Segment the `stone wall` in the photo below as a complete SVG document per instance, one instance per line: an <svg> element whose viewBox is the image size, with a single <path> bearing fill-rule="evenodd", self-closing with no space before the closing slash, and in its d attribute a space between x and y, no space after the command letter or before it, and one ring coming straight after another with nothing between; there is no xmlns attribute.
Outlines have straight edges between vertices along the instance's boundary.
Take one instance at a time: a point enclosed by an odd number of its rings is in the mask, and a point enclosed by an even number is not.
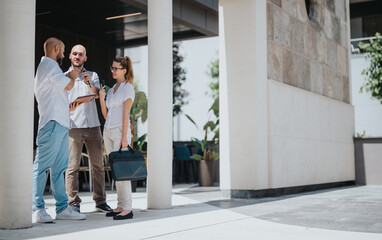
<svg viewBox="0 0 382 240"><path fill-rule="evenodd" d="M268 58L267 62L268 66L268 78L334 99L348 103L350 102L349 89L348 33L347 20L347 11L346 0L311 0L310 17L308 16L305 4L305 0L267 0L267 22Z"/></svg>

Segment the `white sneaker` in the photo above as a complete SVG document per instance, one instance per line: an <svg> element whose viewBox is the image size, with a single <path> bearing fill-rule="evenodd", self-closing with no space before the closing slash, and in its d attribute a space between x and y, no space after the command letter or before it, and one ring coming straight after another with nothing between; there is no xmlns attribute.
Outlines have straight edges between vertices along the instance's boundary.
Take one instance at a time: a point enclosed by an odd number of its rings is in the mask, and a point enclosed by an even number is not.
<svg viewBox="0 0 382 240"><path fill-rule="evenodd" d="M86 219L86 215L78 212L73 209L72 206L68 206L65 210L56 215L56 220L81 220Z"/></svg>
<svg viewBox="0 0 382 240"><path fill-rule="evenodd" d="M39 209L34 212L34 218L36 219L36 223L51 223L53 222L53 218L47 213L45 209Z"/></svg>

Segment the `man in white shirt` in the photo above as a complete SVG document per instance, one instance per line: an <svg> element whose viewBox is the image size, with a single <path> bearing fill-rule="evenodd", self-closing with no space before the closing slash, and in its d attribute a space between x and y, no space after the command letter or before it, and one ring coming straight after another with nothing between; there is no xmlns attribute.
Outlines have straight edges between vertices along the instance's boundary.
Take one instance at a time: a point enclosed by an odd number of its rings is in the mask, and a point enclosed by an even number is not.
<svg viewBox="0 0 382 240"><path fill-rule="evenodd" d="M48 38L44 44L44 48L45 56L42 58L37 70L34 82L34 89L40 117L37 137L36 141L37 147L35 160L33 166L33 208L35 221L38 223L46 223L53 222L52 218L46 211L43 196L46 180L46 170L50 169L51 185L53 195L56 201L56 219L60 219L81 220L86 218L86 214L81 214L75 211L72 207L68 206L68 197L65 192L65 180L63 174L67 167L69 152L68 130L70 122L69 117L69 104L67 92L73 88L75 79L79 76L80 70L74 69L65 75L60 68L64 56L65 46L63 42L56 38Z"/></svg>
<svg viewBox="0 0 382 240"><path fill-rule="evenodd" d="M83 104L70 113L71 128L69 131L69 161L68 168L66 172L66 192L69 197L69 203L76 211L80 212L80 206L81 200L79 196L79 181L78 176L83 146L85 144L89 158L90 163L92 170L93 192L93 199L96 205L96 210L106 213L113 211L106 202L105 185L105 177L102 146L102 138L95 99L91 101ZM73 102L78 97L96 93L97 98L100 87L99 78L96 72L85 70L84 65L87 59L86 50L84 46L80 45L76 45L72 49L69 57L71 61L71 66L68 71L69 72L73 69L78 69L83 73L75 81L74 87L69 91L69 102Z"/></svg>

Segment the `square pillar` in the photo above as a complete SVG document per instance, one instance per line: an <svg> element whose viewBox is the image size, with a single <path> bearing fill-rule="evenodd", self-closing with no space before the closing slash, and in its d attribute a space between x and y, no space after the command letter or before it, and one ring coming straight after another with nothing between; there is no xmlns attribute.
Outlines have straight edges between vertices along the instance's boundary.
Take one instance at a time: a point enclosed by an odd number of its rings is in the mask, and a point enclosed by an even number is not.
<svg viewBox="0 0 382 240"><path fill-rule="evenodd" d="M148 100L148 164L147 205L149 209L166 209L171 208L172 204L171 200L172 190L172 90L173 86L172 77L173 72L172 59L172 0L148 0Z"/></svg>
<svg viewBox="0 0 382 240"><path fill-rule="evenodd" d="M0 5L0 81L2 89L0 96L0 107L1 111L0 120L0 220L0 229L9 229L26 228L32 226L32 175L33 153L33 125L34 103L34 94L33 85L34 73L35 29L35 0L1 0Z"/></svg>
<svg viewBox="0 0 382 240"><path fill-rule="evenodd" d="M220 71L220 122L221 126L220 133L220 187L223 192L230 196L233 190L256 190L268 188L268 122L267 55L266 8L266 0L219 0Z"/></svg>

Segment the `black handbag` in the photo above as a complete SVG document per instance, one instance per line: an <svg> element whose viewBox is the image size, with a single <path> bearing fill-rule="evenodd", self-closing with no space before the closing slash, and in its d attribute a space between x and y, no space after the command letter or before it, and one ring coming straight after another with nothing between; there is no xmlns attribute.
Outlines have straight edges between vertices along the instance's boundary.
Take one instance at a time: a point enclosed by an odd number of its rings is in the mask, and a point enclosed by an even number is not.
<svg viewBox="0 0 382 240"><path fill-rule="evenodd" d="M147 170L146 166L145 159L141 151L135 151L128 145L128 151L123 151L122 152L120 148L119 151L111 152L109 155L109 161L111 168L112 176L115 181L140 180L147 178Z"/></svg>

